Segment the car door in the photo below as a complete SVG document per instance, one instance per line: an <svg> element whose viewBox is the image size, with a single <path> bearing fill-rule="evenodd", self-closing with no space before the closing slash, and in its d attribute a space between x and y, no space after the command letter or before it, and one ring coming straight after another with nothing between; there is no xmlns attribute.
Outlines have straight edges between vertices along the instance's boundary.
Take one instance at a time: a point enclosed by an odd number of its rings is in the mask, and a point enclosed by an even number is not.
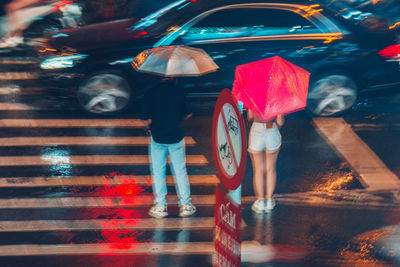
<svg viewBox="0 0 400 267"><path fill-rule="evenodd" d="M305 6L285 4L276 4L272 5L264 4L241 4L222 7L206 12L184 25L177 34L165 38L165 42L160 44L186 45L204 49L214 60L221 69L217 72L194 78L185 78L184 85L193 93L204 95L208 94L217 93L224 88L231 88L234 78L235 66L277 55L280 56L311 71L313 63L327 57L329 43L340 35L340 32L333 32L326 27L321 29L322 22L314 23L311 18L316 13L308 13L300 8Z"/></svg>

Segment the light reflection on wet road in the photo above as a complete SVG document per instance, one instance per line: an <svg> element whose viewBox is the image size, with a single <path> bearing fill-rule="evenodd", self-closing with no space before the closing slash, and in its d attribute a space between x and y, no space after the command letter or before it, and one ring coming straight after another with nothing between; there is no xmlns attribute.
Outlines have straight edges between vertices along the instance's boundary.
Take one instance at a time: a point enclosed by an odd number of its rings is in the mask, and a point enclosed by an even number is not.
<svg viewBox="0 0 400 267"><path fill-rule="evenodd" d="M76 101L69 95L42 89L37 83L26 81L20 88L3 81L0 92L0 153L2 177L0 183L0 262L2 266L210 266L213 247L213 197L216 181L215 170L210 149L212 103L193 103L195 114L193 119L185 123L188 142L189 171L195 203L199 209L195 218L183 219L177 217L176 199L172 197L169 210L170 216L164 220L151 219L146 213L152 202L146 147L148 143L134 110L112 118L94 118L80 111ZM395 266L400 263L398 218L400 201L399 189L394 188L366 188L357 164L340 156L340 148L315 128L315 121L305 111L287 116L287 124L282 130L283 144L278 163L277 208L270 214L254 214L248 206L253 200L251 163L248 159L243 187L243 266ZM399 176L400 164L395 156L399 151L399 143L397 139L400 96L394 95L361 99L354 109L343 116L343 120L376 155L393 174ZM168 176L169 191L174 192L172 178ZM99 155L110 160L92 162Z"/></svg>

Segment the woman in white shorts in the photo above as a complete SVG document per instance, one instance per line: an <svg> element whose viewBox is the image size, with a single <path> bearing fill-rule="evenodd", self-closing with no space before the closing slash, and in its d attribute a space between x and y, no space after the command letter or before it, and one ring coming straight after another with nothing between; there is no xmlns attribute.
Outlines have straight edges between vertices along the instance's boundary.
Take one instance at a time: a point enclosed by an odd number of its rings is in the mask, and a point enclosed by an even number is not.
<svg viewBox="0 0 400 267"><path fill-rule="evenodd" d="M277 174L276 173L276 164L281 144L281 135L279 129L284 125L284 116L278 115L275 120L265 122L250 110L249 109L247 117L249 121L253 121L250 132L248 150L251 157L253 168L253 185L257 200L252 204L252 210L257 213L269 212L274 208L275 202L272 196L275 190Z"/></svg>

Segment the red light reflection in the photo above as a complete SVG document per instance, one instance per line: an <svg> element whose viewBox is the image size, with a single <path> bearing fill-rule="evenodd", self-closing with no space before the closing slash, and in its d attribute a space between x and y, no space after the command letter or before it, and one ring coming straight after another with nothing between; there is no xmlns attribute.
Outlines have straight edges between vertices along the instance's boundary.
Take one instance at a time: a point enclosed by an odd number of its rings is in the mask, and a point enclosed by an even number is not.
<svg viewBox="0 0 400 267"><path fill-rule="evenodd" d="M400 44L395 44L397 45L392 45L385 48L378 52L379 55L385 58L394 59L400 59Z"/></svg>
<svg viewBox="0 0 400 267"><path fill-rule="evenodd" d="M100 231L101 237L97 242L107 246L110 250L110 252L101 253L104 255L109 254L116 250L126 250L134 248L139 242L150 242L147 240L138 240L142 234L142 233L134 229L140 219L140 215L136 210L118 207L113 209L112 214L107 216L105 220L103 220ZM130 203L135 202L135 196L137 196L145 190L141 186L137 185L133 175L125 175L114 172L104 176L104 186L95 188L94 191L99 196L99 200L104 202L99 206L110 207L111 202L114 206L120 204L126 204L127 200ZM119 179L120 183L116 185L113 182L114 177ZM99 213L98 217L103 216ZM114 196L120 196L117 198Z"/></svg>
<svg viewBox="0 0 400 267"><path fill-rule="evenodd" d="M72 1L60 1L55 3L54 2L52 9L56 11L60 11L60 8L62 8L67 5L69 5L73 3Z"/></svg>

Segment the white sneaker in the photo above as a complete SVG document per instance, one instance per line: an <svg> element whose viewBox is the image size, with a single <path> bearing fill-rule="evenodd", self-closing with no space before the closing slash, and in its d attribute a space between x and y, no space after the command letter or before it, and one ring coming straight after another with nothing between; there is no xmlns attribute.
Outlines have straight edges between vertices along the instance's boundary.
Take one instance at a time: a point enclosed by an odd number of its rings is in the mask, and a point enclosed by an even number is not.
<svg viewBox="0 0 400 267"><path fill-rule="evenodd" d="M179 216L182 217L187 217L193 215L196 211L196 209L194 205L190 204L186 205L182 205L180 208L180 211Z"/></svg>
<svg viewBox="0 0 400 267"><path fill-rule="evenodd" d="M255 212L258 213L264 213L265 210L264 199L257 199L252 205L251 209Z"/></svg>
<svg viewBox="0 0 400 267"><path fill-rule="evenodd" d="M163 218L167 216L168 214L167 210L167 206L161 206L155 205L149 210L148 214L153 217L156 218Z"/></svg>
<svg viewBox="0 0 400 267"><path fill-rule="evenodd" d="M270 199L267 199L265 207L265 211L268 212L272 210L276 205L276 203L274 199L272 198L268 198Z"/></svg>

